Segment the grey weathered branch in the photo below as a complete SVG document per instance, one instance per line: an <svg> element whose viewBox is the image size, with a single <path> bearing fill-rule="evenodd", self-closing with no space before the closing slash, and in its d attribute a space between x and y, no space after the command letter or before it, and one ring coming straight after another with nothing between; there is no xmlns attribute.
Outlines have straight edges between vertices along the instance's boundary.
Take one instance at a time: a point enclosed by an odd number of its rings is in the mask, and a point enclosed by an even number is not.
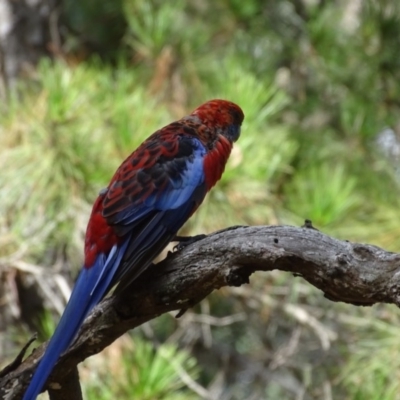
<svg viewBox="0 0 400 400"><path fill-rule="evenodd" d="M49 380L51 388L59 390L59 399L69 385L76 386L76 365L88 357L99 352L127 331L168 311L186 309L196 304L216 289L226 286L239 286L249 281L250 275L257 271L283 270L300 276L319 289L331 300L366 306L380 302L400 305L400 254L391 253L375 246L340 241L313 229L284 226L233 227L216 233L169 256L166 260L152 267L120 297L111 296L103 301L87 319L75 344L62 356ZM0 379L0 399L20 399L44 347L42 345L16 369Z"/></svg>

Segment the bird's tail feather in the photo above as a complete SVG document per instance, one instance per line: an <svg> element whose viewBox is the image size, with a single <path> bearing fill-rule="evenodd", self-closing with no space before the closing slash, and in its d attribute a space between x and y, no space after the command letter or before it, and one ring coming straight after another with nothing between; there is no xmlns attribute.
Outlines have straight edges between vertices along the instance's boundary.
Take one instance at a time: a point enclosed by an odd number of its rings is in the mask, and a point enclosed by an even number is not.
<svg viewBox="0 0 400 400"><path fill-rule="evenodd" d="M74 287L69 301L55 331L35 372L28 388L24 395L23 400L35 400L39 393L40 393L60 355L68 348L75 338L85 318L95 305L106 295L110 288L110 284L126 249L127 240L121 245L112 249L108 257L101 254L97 257L94 265L89 268L83 268L80 273Z"/></svg>

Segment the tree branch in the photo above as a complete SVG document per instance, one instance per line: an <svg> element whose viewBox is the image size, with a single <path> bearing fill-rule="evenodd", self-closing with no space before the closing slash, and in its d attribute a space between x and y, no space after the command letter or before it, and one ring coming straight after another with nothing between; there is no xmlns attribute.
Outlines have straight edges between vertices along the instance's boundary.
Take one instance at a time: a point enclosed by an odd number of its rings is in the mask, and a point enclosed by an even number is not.
<svg viewBox="0 0 400 400"><path fill-rule="evenodd" d="M400 305L400 254L391 253L374 246L340 241L308 227L298 228L286 226L234 227L215 233L196 243L168 256L166 260L150 268L120 296L111 296L103 301L86 320L77 341L60 359L49 380L49 387L62 392L69 374L76 377L76 365L88 357L99 352L127 331L171 310L184 310L196 304L216 289L226 286L239 286L249 281L250 275L257 271L283 270L300 276L322 291L328 299L358 305L369 306L379 302ZM16 369L0 379L0 399L20 399L34 369L45 347L41 346Z"/></svg>

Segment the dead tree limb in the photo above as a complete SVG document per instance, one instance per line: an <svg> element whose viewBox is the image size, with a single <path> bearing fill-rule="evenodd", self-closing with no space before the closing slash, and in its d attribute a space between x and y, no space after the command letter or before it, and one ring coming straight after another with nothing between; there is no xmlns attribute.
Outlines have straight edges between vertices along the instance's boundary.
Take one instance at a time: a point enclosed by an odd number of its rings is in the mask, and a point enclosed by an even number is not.
<svg viewBox="0 0 400 400"><path fill-rule="evenodd" d="M303 278L323 292L324 296L333 301L340 301L355 305L369 306L379 302L400 305L400 254L388 252L378 247L334 239L314 229L285 226L259 226L255 227L234 227L211 235L169 256L162 262L150 268L119 297L111 296L104 300L87 319L76 342L60 359L49 380L48 387L58 393L51 398L62 398L63 392L71 396L72 390L79 392L76 386L78 378L76 365L88 357L99 352L127 331L166 312L174 310L184 310L196 304L216 289L226 286L238 286L249 282L250 275L257 271L271 271L276 269L292 273ZM20 399L34 369L44 350L42 345L17 368L0 379L0 398L9 400Z"/></svg>

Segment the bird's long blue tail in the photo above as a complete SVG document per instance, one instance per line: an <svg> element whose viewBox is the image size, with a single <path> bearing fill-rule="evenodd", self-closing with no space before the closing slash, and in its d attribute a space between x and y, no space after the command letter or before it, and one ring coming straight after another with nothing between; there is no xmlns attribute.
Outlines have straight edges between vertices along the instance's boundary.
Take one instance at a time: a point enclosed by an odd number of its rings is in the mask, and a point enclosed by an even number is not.
<svg viewBox="0 0 400 400"><path fill-rule="evenodd" d="M80 273L74 287L69 301L54 333L24 395L23 400L35 400L39 393L40 393L60 355L68 348L75 338L85 318L94 307L106 294L110 288L110 284L120 263L128 241L126 241L120 246L114 246L107 258L103 253L98 256L93 266L89 268L83 268Z"/></svg>

